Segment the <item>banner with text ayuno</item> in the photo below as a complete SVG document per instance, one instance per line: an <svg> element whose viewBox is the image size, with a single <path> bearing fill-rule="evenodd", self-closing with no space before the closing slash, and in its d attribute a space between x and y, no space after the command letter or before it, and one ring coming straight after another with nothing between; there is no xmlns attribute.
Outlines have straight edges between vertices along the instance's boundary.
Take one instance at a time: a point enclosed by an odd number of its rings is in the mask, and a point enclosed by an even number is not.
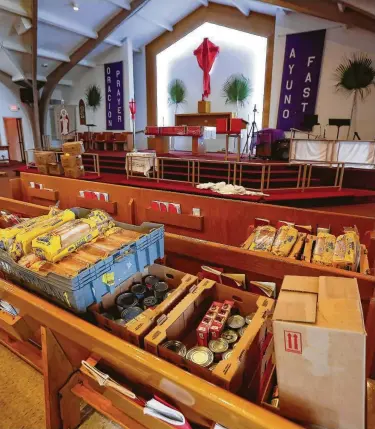
<svg viewBox="0 0 375 429"><path fill-rule="evenodd" d="M123 61L110 63L104 65L105 74L106 102L106 130L124 130L124 93L123 70Z"/></svg>
<svg viewBox="0 0 375 429"><path fill-rule="evenodd" d="M286 42L283 72L279 106L277 128L289 131L291 128L304 129L303 125L306 114L315 114L315 109L319 84L325 37L326 30L314 31L287 35Z"/></svg>

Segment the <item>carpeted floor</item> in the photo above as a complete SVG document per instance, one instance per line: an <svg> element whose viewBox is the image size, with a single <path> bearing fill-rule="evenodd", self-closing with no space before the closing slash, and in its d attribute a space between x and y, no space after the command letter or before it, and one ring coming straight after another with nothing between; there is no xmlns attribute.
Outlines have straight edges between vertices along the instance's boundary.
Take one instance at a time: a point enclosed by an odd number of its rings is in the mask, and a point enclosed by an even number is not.
<svg viewBox="0 0 375 429"><path fill-rule="evenodd" d="M12 353L0 344L0 429L45 429L43 380L42 375ZM80 427L80 429L119 429L121 427L94 411Z"/></svg>

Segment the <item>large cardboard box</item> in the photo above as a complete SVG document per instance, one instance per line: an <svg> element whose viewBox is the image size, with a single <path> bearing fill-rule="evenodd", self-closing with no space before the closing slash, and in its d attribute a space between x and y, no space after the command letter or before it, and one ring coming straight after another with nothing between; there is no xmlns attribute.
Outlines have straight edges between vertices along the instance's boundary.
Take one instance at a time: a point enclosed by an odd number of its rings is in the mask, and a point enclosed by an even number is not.
<svg viewBox="0 0 375 429"><path fill-rule="evenodd" d="M80 155L75 155L65 154L61 156L61 163L64 169L67 168L81 167L83 165L82 156Z"/></svg>
<svg viewBox="0 0 375 429"><path fill-rule="evenodd" d="M64 172L62 165L58 163L51 163L49 164L48 165L48 173L51 175L57 176L61 176Z"/></svg>
<svg viewBox="0 0 375 429"><path fill-rule="evenodd" d="M366 386L365 363L366 335L360 298L356 279L333 277L311 277L285 276L273 318L273 328L281 413L285 416L306 423L315 424L328 429L365 429L365 392Z"/></svg>
<svg viewBox="0 0 375 429"><path fill-rule="evenodd" d="M50 163L55 163L56 161L56 156L54 152L48 151L37 151L35 152L34 153L34 159L35 163L37 166L42 165L47 165Z"/></svg>
<svg viewBox="0 0 375 429"><path fill-rule="evenodd" d="M83 166L79 167L67 168L64 169L65 177L70 178L78 178L82 177L85 173L85 170Z"/></svg>
<svg viewBox="0 0 375 429"><path fill-rule="evenodd" d="M37 165L38 172L39 174L43 174L48 175L49 173L49 169L48 165L44 165L38 164L40 165Z"/></svg>
<svg viewBox="0 0 375 429"><path fill-rule="evenodd" d="M63 144L62 147L64 153L68 153L71 155L82 155L85 151L83 143L80 141L76 142L68 142Z"/></svg>

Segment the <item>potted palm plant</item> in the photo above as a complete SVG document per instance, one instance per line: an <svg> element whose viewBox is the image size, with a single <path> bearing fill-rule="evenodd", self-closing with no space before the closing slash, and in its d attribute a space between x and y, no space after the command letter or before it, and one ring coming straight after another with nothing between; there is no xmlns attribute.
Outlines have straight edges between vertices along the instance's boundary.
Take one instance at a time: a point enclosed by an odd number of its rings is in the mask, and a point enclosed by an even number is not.
<svg viewBox="0 0 375 429"><path fill-rule="evenodd" d="M349 58L344 58L342 63L337 68L335 73L336 83L336 90L346 93L349 97L353 96L351 112L351 125L348 131L348 138L351 130L353 130L353 134L359 138L356 128L356 121L358 102L358 98L362 101L371 93L371 89L375 84L375 69L372 60L364 53L360 53L358 54L354 54Z"/></svg>
<svg viewBox="0 0 375 429"><path fill-rule="evenodd" d="M236 107L236 115L238 118L239 108L244 106L251 94L252 90L249 77L248 79L242 74L233 74L226 80L223 86L223 92L222 96L226 99L225 102L227 104L234 104Z"/></svg>
<svg viewBox="0 0 375 429"><path fill-rule="evenodd" d="M168 91L169 99L168 98L169 105L174 105L175 107L175 113L177 113L178 107L182 104L186 102L186 93L187 95L186 87L183 81L179 79L175 79L170 82L170 83L168 87Z"/></svg>
<svg viewBox="0 0 375 429"><path fill-rule="evenodd" d="M102 101L102 97L101 88L97 85L93 84L88 86L85 92L86 103L88 107L92 110L94 117L96 111L100 106Z"/></svg>

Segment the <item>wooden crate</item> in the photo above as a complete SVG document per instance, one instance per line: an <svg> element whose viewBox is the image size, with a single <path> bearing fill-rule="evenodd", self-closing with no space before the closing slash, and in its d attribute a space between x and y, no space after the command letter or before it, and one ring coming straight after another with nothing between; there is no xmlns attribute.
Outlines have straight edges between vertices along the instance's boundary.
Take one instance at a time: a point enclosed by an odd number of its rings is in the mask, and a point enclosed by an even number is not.
<svg viewBox="0 0 375 429"><path fill-rule="evenodd" d="M138 273L126 281L123 286L119 287L115 294L108 294L104 296L101 303L92 305L89 309L94 315L99 326L111 332L115 335L128 341L138 346L142 346L144 337L156 326L158 319L172 309L181 299L187 295L191 287L197 283L197 277L177 270L160 265L155 264L147 268L147 274L156 276L167 282L173 292L170 296L153 309L147 309L140 315L125 325L127 326L122 326L103 316L102 313L114 308L116 313L115 301L116 297L121 293L129 290L134 281L141 281L142 277L142 273Z"/></svg>
<svg viewBox="0 0 375 429"><path fill-rule="evenodd" d="M163 358L217 385L233 392L237 392L244 388L246 389L250 386L254 386L254 392L256 396L259 383L254 382L254 374L260 377L263 349L267 335L267 317L274 306L274 300L219 284L211 280L205 279L194 288L190 292L171 312L158 322L158 326L153 329L145 338L145 349L150 352ZM220 361L213 371L202 367L167 349L160 346L168 340L178 340L183 342L189 350L197 344L196 337L196 329L213 301L222 302L226 300L232 300L241 314L245 315L255 312L252 323L248 326L229 359Z"/></svg>
<svg viewBox="0 0 375 429"><path fill-rule="evenodd" d="M0 328L6 332L11 336L21 341L25 341L31 338L32 334L31 330L26 322L23 317L19 316L13 316L4 311L0 310Z"/></svg>

